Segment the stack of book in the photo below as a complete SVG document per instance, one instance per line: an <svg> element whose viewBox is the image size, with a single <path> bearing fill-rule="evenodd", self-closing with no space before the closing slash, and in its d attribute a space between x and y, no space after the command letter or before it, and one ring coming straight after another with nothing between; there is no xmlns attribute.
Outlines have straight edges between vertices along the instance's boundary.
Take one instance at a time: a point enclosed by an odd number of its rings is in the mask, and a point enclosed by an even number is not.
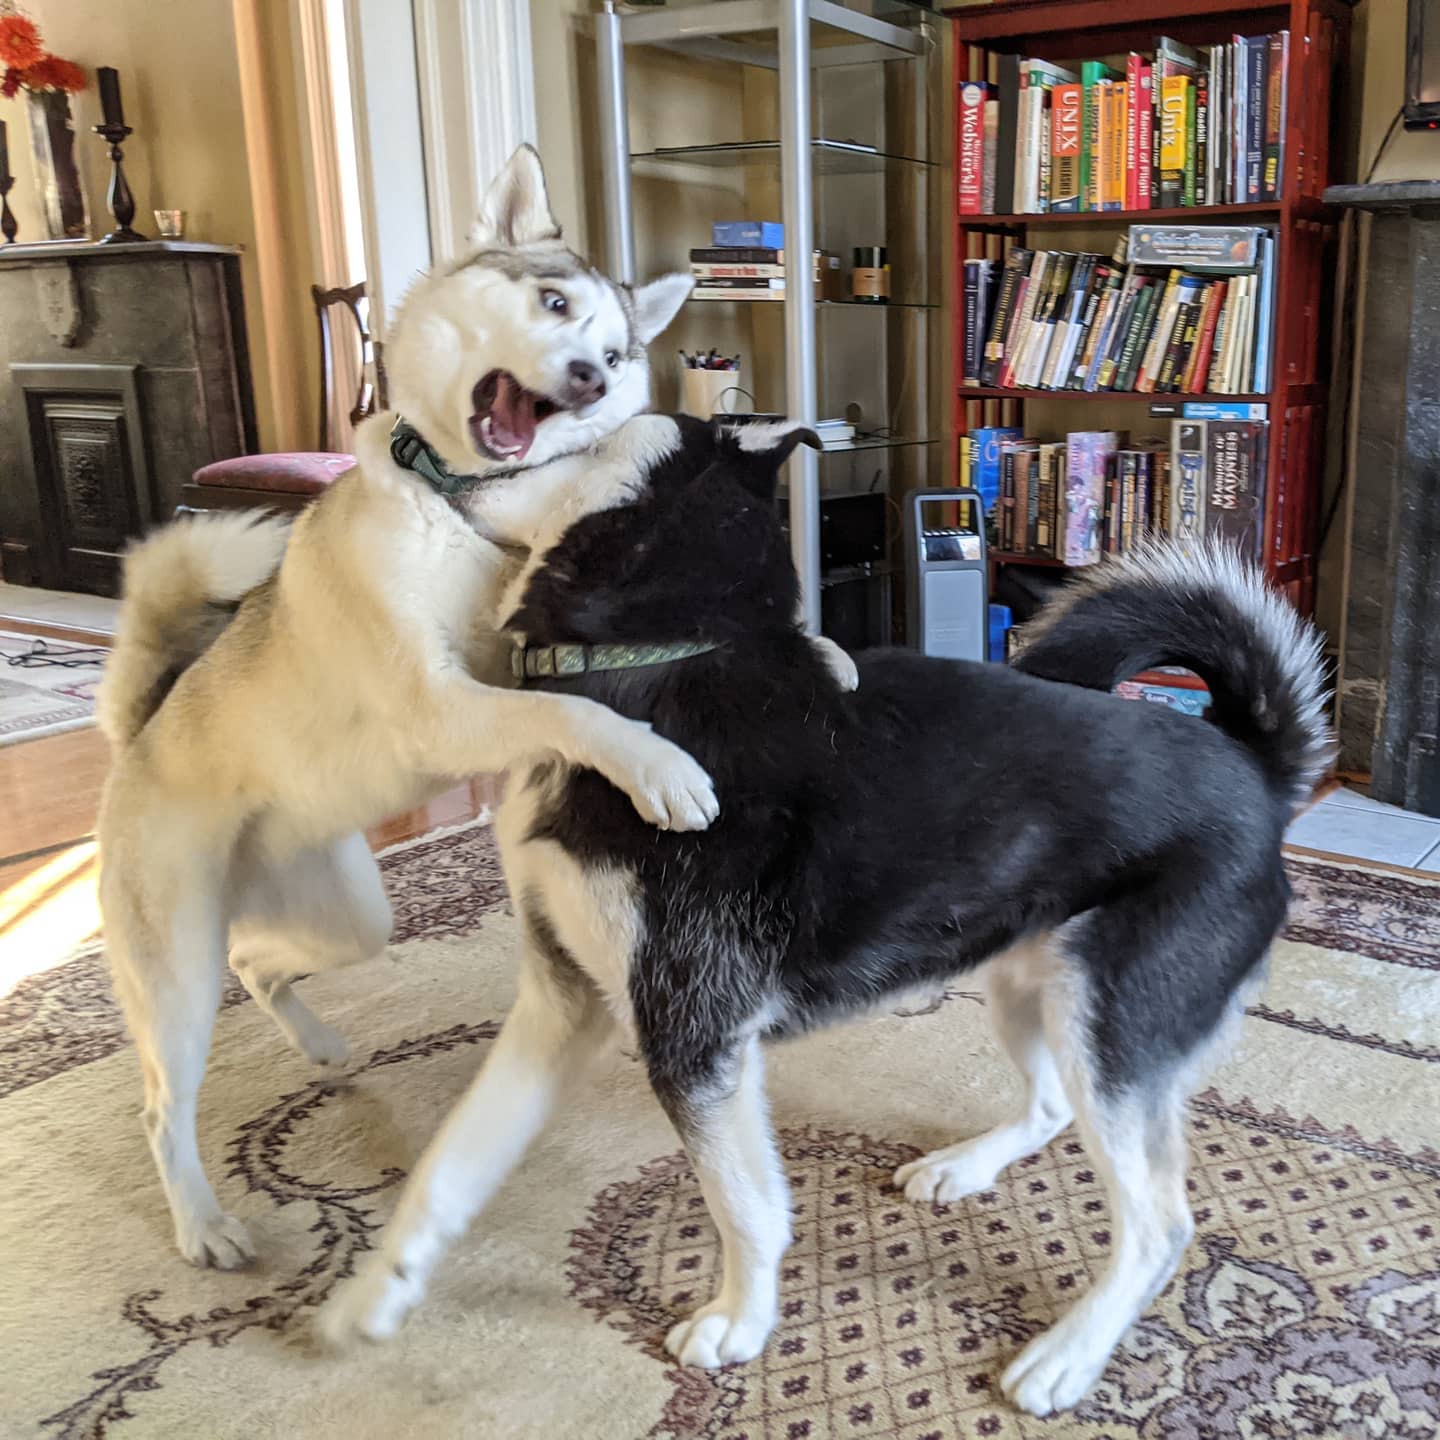
<svg viewBox="0 0 1440 1440"><path fill-rule="evenodd" d="M1135 225L1109 255L1012 247L1002 267L985 258L964 261L962 386L1063 391L1238 394L1268 392L1275 297L1275 237L1261 227L1169 227Z"/></svg>
<svg viewBox="0 0 1440 1440"><path fill-rule="evenodd" d="M785 297L785 252L781 247L715 245L690 250L691 271L696 281L693 298L703 300L751 301L783 301ZM816 298L836 298L841 277L838 257L818 250L814 254Z"/></svg>
<svg viewBox="0 0 1440 1440"><path fill-rule="evenodd" d="M1083 62L1077 72L1040 59L999 56L999 83L965 82L959 88L958 188L960 214L1116 211L1278 201L1282 196L1286 163L1286 122L1290 32L1283 30L1260 36L1233 36L1229 42L1193 48L1168 37L1157 38L1153 54L1130 53L1123 70L1098 60Z"/></svg>
<svg viewBox="0 0 1440 1440"><path fill-rule="evenodd" d="M1187 547L1207 535L1218 535L1251 558L1258 558L1263 515L1269 428L1264 404L1188 402L1155 409L1175 411L1168 440L1143 439L1132 442L1117 432L1070 432L1061 440L1039 441L1012 427L979 429L961 438L960 482L982 492L994 547L1004 554L1083 566L1132 551L1148 537L1167 536Z"/></svg>

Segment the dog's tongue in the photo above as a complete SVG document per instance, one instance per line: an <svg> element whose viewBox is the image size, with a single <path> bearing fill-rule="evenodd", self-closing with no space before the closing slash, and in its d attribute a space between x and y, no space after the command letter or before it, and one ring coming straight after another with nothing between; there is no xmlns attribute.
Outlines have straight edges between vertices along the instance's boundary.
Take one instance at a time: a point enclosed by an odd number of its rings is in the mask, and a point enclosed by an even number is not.
<svg viewBox="0 0 1440 1440"><path fill-rule="evenodd" d="M534 394L518 384L514 377L506 373L499 376L495 397L490 410L491 437L496 447L507 452L513 452L514 459L523 457L533 443L537 422Z"/></svg>

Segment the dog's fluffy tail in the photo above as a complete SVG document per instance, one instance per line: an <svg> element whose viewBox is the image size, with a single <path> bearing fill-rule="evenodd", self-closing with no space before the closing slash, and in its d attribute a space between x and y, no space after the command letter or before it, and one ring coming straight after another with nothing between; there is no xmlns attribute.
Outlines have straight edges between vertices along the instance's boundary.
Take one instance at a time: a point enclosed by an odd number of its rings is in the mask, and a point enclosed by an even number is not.
<svg viewBox="0 0 1440 1440"><path fill-rule="evenodd" d="M174 522L133 548L124 561L123 598L116 638L98 698L98 720L103 731L117 748L127 745L150 719L182 672L206 651L231 619L239 599L277 571L288 537L289 523L256 511L207 513Z"/></svg>
<svg viewBox="0 0 1440 1440"><path fill-rule="evenodd" d="M1016 668L1041 677L1107 691L1138 672L1158 665L1182 666L1198 674L1210 689L1215 723L1258 754L1278 792L1298 803L1308 798L1334 753L1331 732L1325 716L1325 674L1319 633L1267 585L1259 570L1229 546L1212 541L1188 553L1171 544L1154 541L1129 556L1103 564L1070 587L1027 628Z"/></svg>

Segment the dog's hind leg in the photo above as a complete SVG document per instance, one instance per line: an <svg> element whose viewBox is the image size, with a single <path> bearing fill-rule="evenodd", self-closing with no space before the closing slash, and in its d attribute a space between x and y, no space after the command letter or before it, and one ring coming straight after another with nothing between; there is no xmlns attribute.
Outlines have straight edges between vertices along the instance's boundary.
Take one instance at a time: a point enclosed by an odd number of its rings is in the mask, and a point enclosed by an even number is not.
<svg viewBox="0 0 1440 1440"><path fill-rule="evenodd" d="M720 1070L720 1079L696 1088L657 1083L657 1093L678 1129L696 1172L710 1214L721 1236L722 1279L714 1299L669 1331L664 1346L682 1363L711 1368L752 1359L761 1352L778 1316L778 1267L791 1238L788 1190L771 1129L763 1089L763 1064L758 1041L752 1038Z"/></svg>
<svg viewBox="0 0 1440 1440"><path fill-rule="evenodd" d="M164 920L168 933L142 919L135 898L122 892L125 882L104 876L107 949L118 996L137 1047L145 1088L144 1126L170 1208L181 1253L192 1263L227 1269L243 1266L255 1252L242 1223L222 1210L201 1164L196 1131L196 1108L220 996L224 962L224 923L218 894L195 876L185 883L180 901Z"/></svg>
<svg viewBox="0 0 1440 1440"><path fill-rule="evenodd" d="M243 857L229 962L255 1001L273 1019L292 1048L320 1067L341 1067L349 1056L345 1040L334 1028L318 1019L292 988L295 980L311 973L356 963L382 953L391 933L393 918L376 860L358 831L333 843L273 863Z"/></svg>
<svg viewBox="0 0 1440 1440"><path fill-rule="evenodd" d="M433 1268L498 1189L547 1121L564 1089L595 1055L612 1028L609 1013L579 967L558 977L529 937L518 997L475 1080L447 1118L413 1172L377 1250L365 1258L354 1278L339 1288L317 1318L322 1336L334 1346L359 1338L378 1340L390 1337L423 1297Z"/></svg>
<svg viewBox="0 0 1440 1440"><path fill-rule="evenodd" d="M1090 1075L1075 1074L1077 1125L1106 1190L1112 1216L1113 1244L1107 1264L1085 1295L1050 1328L1033 1339L1003 1373L1000 1388L1017 1407L1040 1417L1075 1406L1099 1378L1116 1346L1137 1317L1172 1278L1194 1231L1186 1194L1186 1143L1183 1127L1183 1093L1176 1083L1118 1094L1097 1094Z"/></svg>
<svg viewBox="0 0 1440 1440"><path fill-rule="evenodd" d="M912 1200L923 1203L948 1203L992 1187L1002 1169L1042 1148L1071 1122L1072 1110L1046 1030L1043 999L1047 981L1059 975L1060 963L1048 938L1025 942L993 960L984 971L989 1014L995 1033L1026 1082L1026 1096L1022 1114L982 1135L930 1153L897 1169L892 1182Z"/></svg>

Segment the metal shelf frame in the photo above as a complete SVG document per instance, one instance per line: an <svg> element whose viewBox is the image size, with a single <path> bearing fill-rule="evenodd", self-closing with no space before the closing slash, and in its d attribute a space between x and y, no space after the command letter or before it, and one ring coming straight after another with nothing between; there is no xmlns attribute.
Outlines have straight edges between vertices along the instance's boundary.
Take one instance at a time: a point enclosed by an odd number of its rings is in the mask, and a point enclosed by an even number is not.
<svg viewBox="0 0 1440 1440"><path fill-rule="evenodd" d="M814 183L811 148L820 137L812 133L812 70L818 67L901 59L930 64L937 54L925 34L829 0L722 0L623 14L612 0L595 16L607 259L612 272L627 284L636 281L625 60L626 46L658 46L706 59L766 67L778 71L780 121L781 208L788 254L808 256L814 248ZM808 632L820 631L821 598L819 454L801 446L786 465L791 542L801 589L801 618ZM815 283L811 265L796 265L789 272L784 302L786 410L796 422L814 423L818 417ZM813 44L812 25L853 38L853 43ZM742 43L740 35L766 37L764 43ZM943 24L943 16L928 16L924 23Z"/></svg>

